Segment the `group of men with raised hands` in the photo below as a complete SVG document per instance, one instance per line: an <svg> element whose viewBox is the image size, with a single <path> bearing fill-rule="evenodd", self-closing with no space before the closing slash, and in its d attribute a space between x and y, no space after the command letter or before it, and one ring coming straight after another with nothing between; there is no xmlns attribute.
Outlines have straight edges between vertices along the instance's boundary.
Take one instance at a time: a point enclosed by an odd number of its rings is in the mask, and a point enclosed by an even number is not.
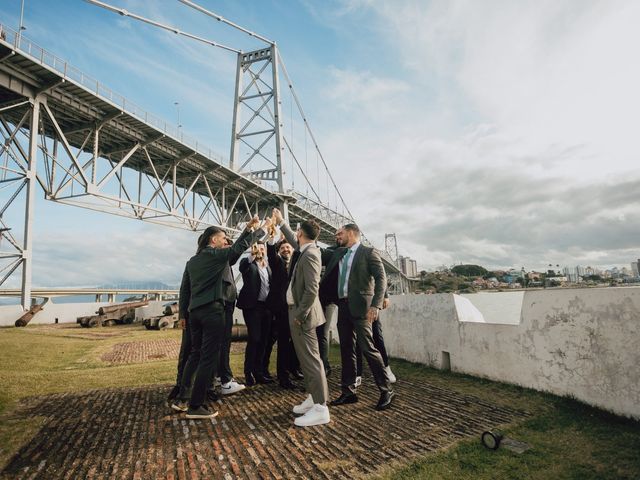
<svg viewBox="0 0 640 480"><path fill-rule="evenodd" d="M220 381L220 391L224 396L236 393L249 386L274 382L268 370L272 345L277 340L277 380L281 388L296 390L295 380L302 378L307 396L293 407L295 425L304 427L330 423L329 406L336 407L358 402L357 389L361 381L361 355L366 359L380 393L375 409L384 410L391 406L395 396L392 385L396 380L388 364L379 317L380 311L389 305L386 275L381 258L375 250L362 244L360 231L355 224L344 225L336 233L336 245L321 249L317 243L321 227L313 220L302 221L294 233L278 208L274 208L271 216L262 222L255 215L234 243L230 243L221 227L208 227L199 238L197 252L186 264L180 291L180 320L184 326L176 385L169 396L170 407L192 419L216 417L215 402L218 398L216 380ZM248 336L244 362L245 386L233 378L229 364L229 353L234 302L242 310ZM328 359L328 324L325 314L337 305L341 363L341 394L330 402L327 376L331 371ZM249 248L251 253L241 260L239 267L243 280L243 287L237 296L231 268Z"/></svg>

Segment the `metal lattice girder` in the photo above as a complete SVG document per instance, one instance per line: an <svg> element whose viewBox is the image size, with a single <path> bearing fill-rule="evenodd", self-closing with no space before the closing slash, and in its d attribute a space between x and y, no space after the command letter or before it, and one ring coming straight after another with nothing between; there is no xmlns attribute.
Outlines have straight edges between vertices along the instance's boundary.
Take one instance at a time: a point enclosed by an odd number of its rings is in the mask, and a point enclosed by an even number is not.
<svg viewBox="0 0 640 480"><path fill-rule="evenodd" d="M270 47L238 54L230 159L230 166L246 174L251 178L276 182L279 193L284 193L282 158L283 141L281 131L280 95L278 75L278 53L276 45L272 43Z"/></svg>
<svg viewBox="0 0 640 480"><path fill-rule="evenodd" d="M279 206L292 215L291 223L313 217L322 226L322 240L331 244L336 227L353 220L296 192L284 194L281 157L282 147L278 77L278 54L275 44L266 49L240 54L233 131L231 166L226 166L220 156L135 105L23 37L18 38L16 32L0 24L4 36L0 38L0 128L5 141L1 152L8 163L0 172L7 195L0 198L2 213L25 196L25 234L21 240L10 227L0 223L0 253L4 247L16 250L0 254L0 260L7 259L8 265L0 267L0 285L18 266L23 265L23 307L29 308L31 236L34 188L36 181L44 191L46 199L155 223L199 231L209 225L217 225L231 232L238 231L253 214L267 215L272 207ZM240 145L251 149L243 162L250 172L236 172L233 167L241 156ZM272 179L278 186L276 193L258 182Z"/></svg>
<svg viewBox="0 0 640 480"><path fill-rule="evenodd" d="M0 135L3 141L0 152L0 285L4 284L18 268L22 266L21 293L21 302L24 310L30 308L31 302L32 234L35 183L40 180L36 175L35 153L37 148L37 135L31 135L31 131L37 128L39 121L40 103L37 96L33 101L21 102L7 102L0 113ZM15 125L6 122L2 116L14 112L20 118ZM9 226L8 219L14 223Z"/></svg>

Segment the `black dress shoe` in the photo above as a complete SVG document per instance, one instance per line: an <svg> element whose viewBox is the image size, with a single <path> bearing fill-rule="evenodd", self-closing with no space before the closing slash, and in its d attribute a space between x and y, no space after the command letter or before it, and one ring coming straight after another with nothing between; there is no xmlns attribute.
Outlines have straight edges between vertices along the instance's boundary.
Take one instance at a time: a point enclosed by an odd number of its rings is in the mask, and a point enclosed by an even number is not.
<svg viewBox="0 0 640 480"><path fill-rule="evenodd" d="M279 386L284 389L291 390L295 390L297 387L297 385L287 379L288 380L283 381L279 381Z"/></svg>
<svg viewBox="0 0 640 480"><path fill-rule="evenodd" d="M298 380L302 380L304 377L304 376L300 370L295 370L291 372L291 376Z"/></svg>
<svg viewBox="0 0 640 480"><path fill-rule="evenodd" d="M269 378L262 375L254 375L255 381L259 384L269 384L274 382L273 378Z"/></svg>
<svg viewBox="0 0 640 480"><path fill-rule="evenodd" d="M248 388L249 387L256 385L256 380L252 374L248 373L246 373L245 376L245 384Z"/></svg>
<svg viewBox="0 0 640 480"><path fill-rule="evenodd" d="M180 387L177 385L175 385L170 392L168 397L167 400L167 404L170 406L177 398L179 393Z"/></svg>
<svg viewBox="0 0 640 480"><path fill-rule="evenodd" d="M262 376L267 379L270 380L274 380L274 377L268 372L264 372Z"/></svg>
<svg viewBox="0 0 640 480"><path fill-rule="evenodd" d="M395 396L395 391L387 391L381 393L380 398L376 406L376 410L380 411L388 409L390 407Z"/></svg>
<svg viewBox="0 0 640 480"><path fill-rule="evenodd" d="M356 403L358 400L358 398L356 394L348 394L342 393L338 398L330 402L331 407L332 406L339 406L343 405Z"/></svg>
<svg viewBox="0 0 640 480"><path fill-rule="evenodd" d="M206 395L207 401L212 402L216 402L220 399L220 395L214 389L211 389L207 390Z"/></svg>

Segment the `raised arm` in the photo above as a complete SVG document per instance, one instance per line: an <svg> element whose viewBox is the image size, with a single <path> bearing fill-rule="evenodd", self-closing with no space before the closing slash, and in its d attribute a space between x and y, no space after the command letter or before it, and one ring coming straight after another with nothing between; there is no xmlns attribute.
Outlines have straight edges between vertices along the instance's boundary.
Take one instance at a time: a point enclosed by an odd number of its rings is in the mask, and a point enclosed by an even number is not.
<svg viewBox="0 0 640 480"><path fill-rule="evenodd" d="M295 250L299 250L299 246L296 238L294 233L291 229L288 224L284 222L280 224L281 228L281 231L283 234L288 243L290 243Z"/></svg>
<svg viewBox="0 0 640 480"><path fill-rule="evenodd" d="M284 220L283 216L279 209L275 208L274 207L272 215L275 219L277 224L281 227L281 232L284 236L287 241L295 250L299 250L299 246L296 238L294 233L288 224Z"/></svg>
<svg viewBox="0 0 640 480"><path fill-rule="evenodd" d="M238 254L236 251L229 252L229 265L232 266L236 263L239 258L244 251L244 250ZM234 243L234 244L240 242L242 245L251 233L246 227L241 233Z"/></svg>

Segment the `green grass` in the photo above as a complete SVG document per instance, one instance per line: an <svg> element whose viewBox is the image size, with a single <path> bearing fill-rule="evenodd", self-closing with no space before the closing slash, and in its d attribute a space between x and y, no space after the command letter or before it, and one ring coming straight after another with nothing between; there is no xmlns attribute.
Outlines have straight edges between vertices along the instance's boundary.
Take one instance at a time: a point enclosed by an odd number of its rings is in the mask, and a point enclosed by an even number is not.
<svg viewBox="0 0 640 480"><path fill-rule="evenodd" d="M640 479L640 424L595 409L573 400L463 375L441 372L430 368L401 361L392 361L392 368L400 380L419 379L444 388L529 412L529 419L502 429L507 436L529 443L533 448L519 455L502 448L496 451L489 451L482 446L477 438L459 442L446 450L424 456L407 465L389 465L379 477L386 480L427 479L580 479ZM5 464L20 447L37 433L45 419L40 417L26 418L20 414L20 403L29 397L55 393L83 391L92 389L174 383L176 360L157 361L140 364L111 366L101 361L99 357L117 343L164 338L180 338L180 330L148 331L137 325L88 330L31 326L22 329L0 328L0 350L3 360L0 378L0 466ZM232 368L237 373L242 372L242 355L236 354L231 358ZM339 366L339 351L334 346L331 353L332 363Z"/></svg>
<svg viewBox="0 0 640 480"><path fill-rule="evenodd" d="M453 373L447 373L397 360L391 364L397 376L406 380L418 377L436 385L529 412L531 416L522 423L500 429L506 436L528 443L533 448L519 455L504 448L492 451L482 446L478 438L462 441L447 450L426 456L406 466L389 466L379 478L387 480L429 479L489 480L502 479L573 479L577 480L640 479L640 423L604 412L569 398L563 398L513 386Z"/></svg>

